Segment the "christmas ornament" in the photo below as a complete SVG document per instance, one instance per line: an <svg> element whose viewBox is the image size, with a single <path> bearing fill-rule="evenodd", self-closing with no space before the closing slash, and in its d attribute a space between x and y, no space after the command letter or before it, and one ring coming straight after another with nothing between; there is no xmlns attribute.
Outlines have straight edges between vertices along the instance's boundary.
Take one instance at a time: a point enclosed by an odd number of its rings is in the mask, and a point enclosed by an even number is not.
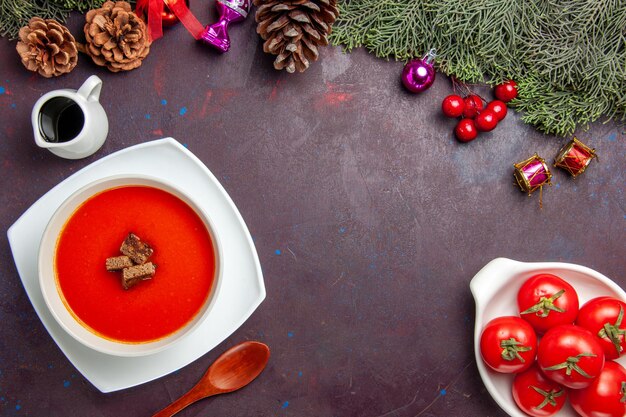
<svg viewBox="0 0 626 417"><path fill-rule="evenodd" d="M135 11L136 15L141 17L145 16L148 23L148 38L152 42L162 37L162 16L164 12L164 4L162 0L138 0L136 4Z"/></svg>
<svg viewBox="0 0 626 417"><path fill-rule="evenodd" d="M253 0L257 10L255 16L257 24L257 32L264 41L263 51L277 56L274 62L274 68L278 70L284 69L291 74L296 71L303 72L309 67L310 63L317 60L319 56L319 47L328 45L328 36L331 32L333 24L338 14L337 0Z"/></svg>
<svg viewBox="0 0 626 417"><path fill-rule="evenodd" d="M550 182L552 175L547 166L544 159L535 154L529 158L514 165L514 175L519 186L522 191L527 193L529 196L538 189L542 189L543 185L550 184Z"/></svg>
<svg viewBox="0 0 626 417"><path fill-rule="evenodd" d="M474 121L476 126L477 130L481 132L487 132L492 130L497 126L498 121L495 114L492 110L488 109L484 109L476 116Z"/></svg>
<svg viewBox="0 0 626 417"><path fill-rule="evenodd" d="M167 0L137 0L135 7L135 12L138 16L143 17L148 21L148 33L151 41L154 41L162 37L162 29L165 27L170 27L177 23L179 19L167 3ZM186 8L189 4L189 0L184 0L185 6ZM172 4L176 2L176 0L172 0Z"/></svg>
<svg viewBox="0 0 626 417"><path fill-rule="evenodd" d="M362 46L380 58L402 60L412 57L415 51L433 47L440 51L437 61L437 71L467 83L480 83L487 79L496 80L515 79L520 89L514 108L522 114L523 121L548 134L571 137L578 128L600 119L623 121L626 116L624 101L626 50L624 38L625 14L624 1L600 3L596 0L565 1L523 0L460 1L446 0L412 1L351 0L340 2L340 13L330 38L331 43L349 51Z"/></svg>
<svg viewBox="0 0 626 417"><path fill-rule="evenodd" d="M492 111L495 115L498 121L498 122L503 120L506 116L508 111L507 107L505 103L499 100L494 100L490 102L487 105L486 109L488 109Z"/></svg>
<svg viewBox="0 0 626 417"><path fill-rule="evenodd" d="M236 23L245 20L250 10L251 5L249 0L217 0L216 5L219 15L219 21L211 25L207 26L200 36L201 41L217 49L221 52L226 52L230 47L230 41L227 30L230 23Z"/></svg>
<svg viewBox="0 0 626 417"><path fill-rule="evenodd" d="M165 4L163 12L161 14L161 19L163 27L170 27L174 25L179 22L179 20L174 12L169 8L167 4ZM188 9L189 6L189 0L185 0L185 4Z"/></svg>
<svg viewBox="0 0 626 417"><path fill-rule="evenodd" d="M494 93L497 99L503 102L507 103L512 100L516 98L518 93L517 89L517 85L514 80L510 80L498 85L494 88Z"/></svg>
<svg viewBox="0 0 626 417"><path fill-rule="evenodd" d="M453 87L455 91L460 90L467 94L463 99L460 95L453 94L445 97L442 103L442 112L448 117L457 117L462 116L462 120L457 123L454 132L458 140L462 142L468 142L473 140L477 137L479 132L488 132L494 129L497 125L506 115L507 111L506 106L503 102L496 100L487 104L484 109L483 99L478 94L473 94L468 86L452 78Z"/></svg>
<svg viewBox="0 0 626 417"><path fill-rule="evenodd" d="M559 152L554 162L555 166L567 170L574 178L583 173L592 160L597 157L594 149L590 148L576 138L575 136L571 141L564 146Z"/></svg>
<svg viewBox="0 0 626 417"><path fill-rule="evenodd" d="M50 19L45 20L34 16L27 25L21 28L19 32L19 40L16 45L16 49L24 66L29 70L48 78L68 73L76 66L78 57L77 45L73 36L66 27L54 20Z"/></svg>
<svg viewBox="0 0 626 417"><path fill-rule="evenodd" d="M140 66L144 58L148 55L151 42L148 37L146 26L142 20L132 10L130 4L124 1L108 1L103 4L102 8L91 10L87 13L84 31L87 43L80 47L81 51L87 53L97 65L106 66L110 71L114 72L131 70Z"/></svg>
<svg viewBox="0 0 626 417"><path fill-rule="evenodd" d="M402 81L405 88L414 93L419 93L429 88L433 83L435 79L435 71L433 61L436 56L436 49L431 49L422 59L414 59L408 62L404 67L402 74Z"/></svg>
<svg viewBox="0 0 626 417"><path fill-rule="evenodd" d="M198 20L189 9L187 1L179 0L164 0L167 6L176 16L186 29L196 40L200 40L201 36L205 29L203 25ZM157 0L149 0L152 2Z"/></svg>
<svg viewBox="0 0 626 417"><path fill-rule="evenodd" d="M469 142L475 139L478 133L475 124L473 120L468 118L460 120L457 124L455 128L455 134L458 140L462 142Z"/></svg>
<svg viewBox="0 0 626 417"><path fill-rule="evenodd" d="M463 117L468 118L473 118L480 113L483 109L483 101L479 96L474 94L469 94L464 100L465 108L463 112Z"/></svg>
<svg viewBox="0 0 626 417"><path fill-rule="evenodd" d="M445 97L442 103L442 111L446 117L454 118L458 117L462 115L465 108L465 105L463 100L460 96L456 95L450 95Z"/></svg>
<svg viewBox="0 0 626 417"><path fill-rule="evenodd" d="M162 27L167 23L165 19L176 21L180 21L187 30L194 38L215 48L222 52L228 51L230 47L230 40L227 32L229 24L243 21L247 16L250 10L250 0L216 0L219 17L218 23L204 27L188 8L188 0L137 0L137 11L147 15L150 38L156 40L162 36ZM171 19L170 13L176 19Z"/></svg>

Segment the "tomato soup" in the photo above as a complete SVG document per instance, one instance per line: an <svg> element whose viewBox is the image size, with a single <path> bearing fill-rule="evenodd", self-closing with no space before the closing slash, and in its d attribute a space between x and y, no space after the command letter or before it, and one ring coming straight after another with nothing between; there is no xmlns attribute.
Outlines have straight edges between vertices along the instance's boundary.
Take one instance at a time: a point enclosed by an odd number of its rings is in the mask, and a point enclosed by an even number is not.
<svg viewBox="0 0 626 417"><path fill-rule="evenodd" d="M82 325L104 338L127 343L138 343L154 341L165 337L182 328L196 316L207 301L215 278L216 264L214 245L205 224L192 208L176 196L157 188L145 186L127 186L106 190L90 198L75 211L65 225L58 239L55 257L55 270L58 288L66 306ZM125 291L122 287L119 273L107 272L105 268L105 258L119 255L120 245L130 231L154 248L154 253L150 259L157 267L155 276Z"/></svg>

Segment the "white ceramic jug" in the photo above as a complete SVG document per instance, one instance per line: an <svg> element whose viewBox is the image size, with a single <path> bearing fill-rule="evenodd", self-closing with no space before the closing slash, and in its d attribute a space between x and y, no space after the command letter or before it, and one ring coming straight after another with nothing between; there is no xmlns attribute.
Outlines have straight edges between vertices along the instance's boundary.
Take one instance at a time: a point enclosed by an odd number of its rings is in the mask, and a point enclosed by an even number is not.
<svg viewBox="0 0 626 417"><path fill-rule="evenodd" d="M78 90L64 89L56 90L46 93L35 103L31 117L36 145L48 150L58 156L69 159L77 159L84 158L96 152L103 145L108 133L108 119L99 99L102 83L99 77L91 75Z"/></svg>

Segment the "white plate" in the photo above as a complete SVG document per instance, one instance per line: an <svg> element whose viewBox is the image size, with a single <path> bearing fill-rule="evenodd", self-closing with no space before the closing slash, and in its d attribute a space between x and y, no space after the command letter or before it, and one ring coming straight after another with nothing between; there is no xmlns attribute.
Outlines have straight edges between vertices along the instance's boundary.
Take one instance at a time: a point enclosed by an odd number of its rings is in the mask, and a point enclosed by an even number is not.
<svg viewBox="0 0 626 417"><path fill-rule="evenodd" d="M107 156L82 169L53 188L30 207L8 230L8 237L19 275L33 306L49 333L73 365L95 386L102 392L116 391L153 380L183 367L208 352L239 328L265 298L265 289L259 260L248 229L234 204L219 182L198 158L171 137L126 148ZM110 356L88 348L74 339L61 328L45 305L38 282L37 249L47 223L54 212L68 196L81 187L97 179L117 174L142 174L164 179L173 184L189 195L211 216L223 246L223 281L213 309L207 317L188 337L166 350L152 355L134 358Z"/></svg>
<svg viewBox="0 0 626 417"><path fill-rule="evenodd" d="M484 363L481 357L479 348L482 329L491 320L499 316L510 315L518 315L517 302L517 292L525 280L538 273L548 273L556 275L562 278L572 285L577 292L581 306L590 299L604 295L618 298L626 302L626 294L622 288L605 276L589 268L572 264L551 262L539 263L524 263L503 258L497 258L490 262L475 275L470 284L470 288L476 302L476 311L474 341L475 356L480 375L488 391L501 408L511 416L516 417L528 417L517 406L511 394L513 376L492 371ZM561 417L574 417L578 416L567 402L564 408L554 416ZM617 362L626 367L626 357L622 356Z"/></svg>

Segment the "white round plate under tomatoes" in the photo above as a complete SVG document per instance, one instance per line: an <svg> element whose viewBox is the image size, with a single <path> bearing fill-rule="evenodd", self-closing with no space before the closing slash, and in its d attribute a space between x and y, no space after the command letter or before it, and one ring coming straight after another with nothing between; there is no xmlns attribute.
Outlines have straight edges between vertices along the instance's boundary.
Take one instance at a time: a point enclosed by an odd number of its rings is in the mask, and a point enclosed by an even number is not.
<svg viewBox="0 0 626 417"><path fill-rule="evenodd" d="M589 300L599 296L610 296L626 301L626 292L617 284L605 276L589 268L573 264L553 262L524 263L504 258L496 258L483 267L474 277L470 283L470 288L476 303L476 310L474 340L475 355L479 372L487 390L502 409L512 417L528 417L517 407L511 392L514 375L498 373L488 368L483 362L480 352L480 335L485 325L491 320L499 316L518 315L517 302L517 292L525 280L539 273L547 273L557 275L572 285L577 292L581 306ZM577 417L577 415L568 403L554 417ZM616 361L626 367L626 355Z"/></svg>

